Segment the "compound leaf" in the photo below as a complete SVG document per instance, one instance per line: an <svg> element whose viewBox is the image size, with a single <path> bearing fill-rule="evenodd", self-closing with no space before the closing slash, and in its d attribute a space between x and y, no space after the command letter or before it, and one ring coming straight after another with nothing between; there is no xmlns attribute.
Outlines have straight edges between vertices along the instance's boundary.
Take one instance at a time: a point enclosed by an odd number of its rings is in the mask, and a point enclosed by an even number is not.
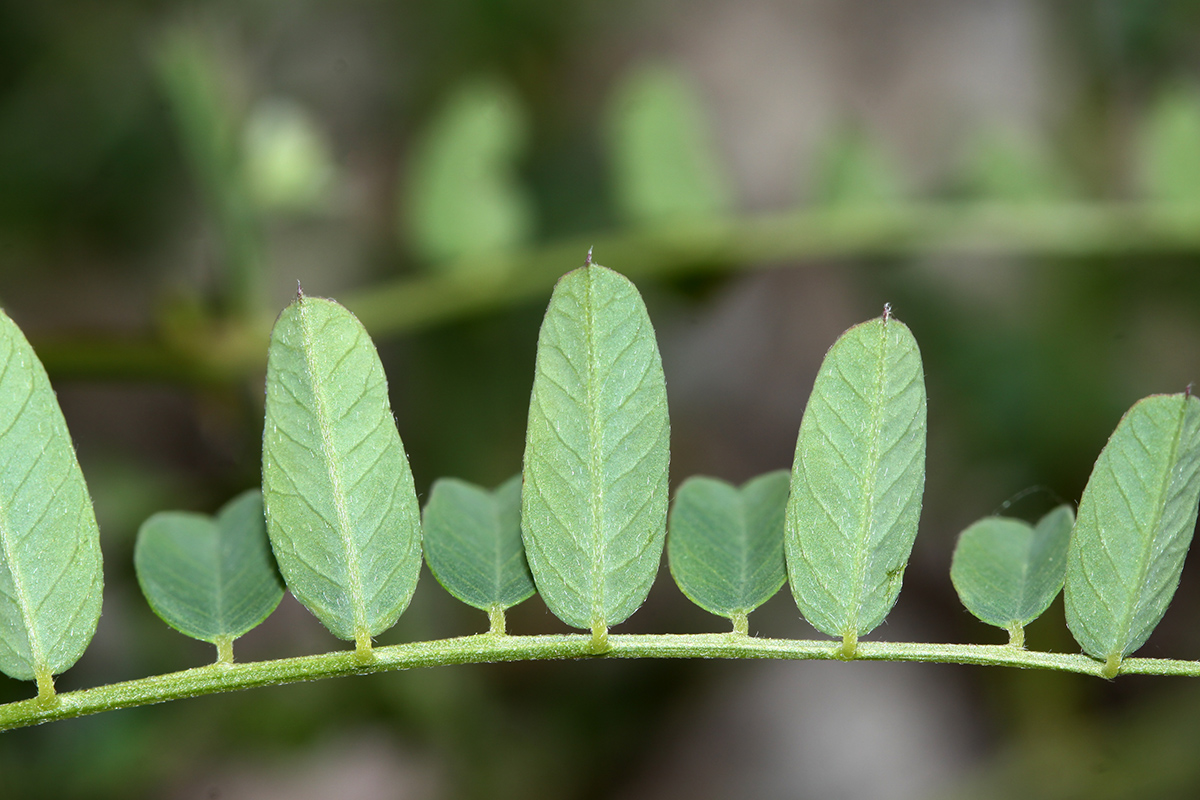
<svg viewBox="0 0 1200 800"><path fill-rule="evenodd" d="M964 606L983 622L1011 631L1017 631L1039 617L1049 606L1063 586L1067 550L1074 519L1070 506L1063 505L1044 515L1035 527L1021 520L998 517L988 517L975 522L961 533L954 551L951 568L951 579Z"/></svg>
<svg viewBox="0 0 1200 800"><path fill-rule="evenodd" d="M522 543L520 519L521 503L521 475L516 475L492 492L459 479L443 478L434 483L423 514L425 556L431 571L440 584L454 597L469 605L486 611L507 609L529 598L535 591Z"/></svg>
<svg viewBox="0 0 1200 800"><path fill-rule="evenodd" d="M837 340L824 359L803 417L797 443L787 514L786 554L792 590L801 611L812 626L829 635L842 637L849 655L859 637L875 629L895 603L917 529L923 493L926 427L926 400L922 365L917 343L907 327L887 314L850 329Z"/></svg>
<svg viewBox="0 0 1200 800"><path fill-rule="evenodd" d="M642 603L655 576L662 552L668 499L669 426L664 377L654 332L639 293L624 276L593 264L570 272L557 283L540 331L525 450L522 525L527 555L538 590L552 612L567 624L599 633L627 618Z"/></svg>
<svg viewBox="0 0 1200 800"><path fill-rule="evenodd" d="M1089 655L1107 662L1107 673L1114 675L1121 659L1141 646L1161 619L1177 587L1183 563L1195 527L1200 489L1200 400L1184 394L1150 396L1139 401L1124 415L1098 458L1080 502L1078 516L1068 552L1064 594L1067 624L1077 641Z"/></svg>
<svg viewBox="0 0 1200 800"><path fill-rule="evenodd" d="M156 513L145 521L139 530L134 555L135 568L142 591L154 612L176 630L198 640L227 645L265 620L279 604L284 588L272 556L266 531L261 491L255 489L241 494L222 507L215 518L202 514L173 511Z"/></svg>
<svg viewBox="0 0 1200 800"><path fill-rule="evenodd" d="M744 622L744 617L773 596L787 579L784 552L784 520L789 490L790 472L781 470L759 476L738 488L720 480L706 477L691 477L678 488L669 518L667 548L671 573L682 592L696 604L713 614Z"/></svg>
<svg viewBox="0 0 1200 800"><path fill-rule="evenodd" d="M89 494L62 414L42 364L14 322L0 310L0 670L18 680L37 680L40 694L52 692L52 678L77 662L94 634L100 613L103 581L99 533Z"/></svg>
<svg viewBox="0 0 1200 800"><path fill-rule="evenodd" d="M350 312L332 301L301 296L281 314L274 328L269 351L263 455L263 490L268 531L278 564L289 589L338 637L355 640L360 650L370 647L370 639L392 626L409 603L417 581L421 559L419 509L408 462L390 408L384 371L366 330Z"/></svg>

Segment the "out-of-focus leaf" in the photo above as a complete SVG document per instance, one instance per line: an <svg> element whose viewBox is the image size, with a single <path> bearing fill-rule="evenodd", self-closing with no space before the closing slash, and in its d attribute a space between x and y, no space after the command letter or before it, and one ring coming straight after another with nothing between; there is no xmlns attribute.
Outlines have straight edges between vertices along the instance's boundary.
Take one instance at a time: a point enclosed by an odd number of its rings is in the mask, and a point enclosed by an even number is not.
<svg viewBox="0 0 1200 800"><path fill-rule="evenodd" d="M817 205L836 208L886 205L902 199L904 194L904 183L894 165L870 138L856 129L848 129L831 138L818 152L811 195Z"/></svg>
<svg viewBox="0 0 1200 800"><path fill-rule="evenodd" d="M435 480L423 513L424 541L426 559L434 576L451 595L469 605L486 611L507 609L534 595L535 588L525 556L520 523L521 499L521 475L516 475L492 492L452 477Z"/></svg>
<svg viewBox="0 0 1200 800"><path fill-rule="evenodd" d="M1031 203L1060 201L1070 196L1067 179L1054 165L1039 155L1030 144L1014 136L990 131L976 138L969 150L962 174L963 188L971 199L1009 203Z"/></svg>
<svg viewBox="0 0 1200 800"><path fill-rule="evenodd" d="M1140 163L1143 188L1149 197L1154 200L1186 204L1200 203L1200 93L1193 87L1177 87L1161 94L1147 116L1140 146Z"/></svg>
<svg viewBox="0 0 1200 800"><path fill-rule="evenodd" d="M648 67L631 72L615 91L608 112L608 133L615 198L619 209L627 219L637 223L656 222L664 219L709 216L728 210L733 203L702 106L693 88L681 74L667 67Z"/></svg>
<svg viewBox="0 0 1200 800"><path fill-rule="evenodd" d="M1067 624L1086 653L1105 662L1113 675L1121 660L1143 644L1161 619L1175 591L1197 519L1197 505L1200 498L1200 399L1183 394L1150 396L1139 401L1125 414L1100 454L1081 499L1068 553L1064 595Z"/></svg>
<svg viewBox="0 0 1200 800"><path fill-rule="evenodd" d="M293 594L339 638L355 640L360 650L368 648L371 638L392 626L409 603L417 581L421 559L420 518L411 472L391 411L383 369L368 333L351 313L333 301L301 296L280 315L272 333L268 363L263 459L263 490L268 532L282 575Z"/></svg>
<svg viewBox="0 0 1200 800"><path fill-rule="evenodd" d="M678 488L669 518L668 557L671 572L678 586L689 599L711 613L736 620L744 617L773 596L787 579L784 552L784 520L789 490L790 472L781 470L759 476L738 488L720 480L706 477L691 477Z"/></svg>
<svg viewBox="0 0 1200 800"><path fill-rule="evenodd" d="M668 499L669 426L664 376L655 335L640 294L624 276L593 264L570 272L557 283L540 331L525 450L522 525L528 560L538 589L550 610L567 624L599 634L630 616L643 602L654 579L662 554Z"/></svg>
<svg viewBox="0 0 1200 800"><path fill-rule="evenodd" d="M515 176L515 163L523 151L526 134L525 116L517 97L504 85L492 80L475 80L460 87L436 114L420 137L409 163L401 228L410 236L413 249L423 258L434 263L450 261L461 256L511 248L527 239L533 227L533 204Z"/></svg>
<svg viewBox="0 0 1200 800"><path fill-rule="evenodd" d="M923 492L926 428L926 400L922 364L916 341L904 323L886 315L854 327L842 335L828 352L820 369L800 426L787 513L786 553L790 579L796 602L809 623L824 633L843 638L848 655L860 637L876 627L894 605L917 530Z"/></svg>
<svg viewBox="0 0 1200 800"><path fill-rule="evenodd" d="M42 364L14 322L0 310L0 671L18 680L37 680L40 694L51 691L53 676L71 667L83 653L94 634L101 609L103 580L99 534L91 500L62 414Z"/></svg>
<svg viewBox="0 0 1200 800"><path fill-rule="evenodd" d="M265 101L253 109L246 125L243 144L245 166L250 193L257 204L266 210L293 211L318 211L325 203L335 172L327 141L313 118L303 107L292 101L278 98Z"/></svg>
<svg viewBox="0 0 1200 800"><path fill-rule="evenodd" d="M1067 551L1074 519L1070 506L1063 505L1044 515L1035 528L1022 520L990 516L975 522L961 533L954 552L951 568L951 579L962 602L969 611L984 622L1017 633L1046 610L1063 585Z"/></svg>
<svg viewBox="0 0 1200 800"><path fill-rule="evenodd" d="M254 489L240 495L221 508L215 519L202 514L175 511L161 512L149 517L140 528L133 558L138 580L146 599L155 613L172 627L190 637L219 645L228 644L265 620L281 601L284 587L274 563L266 531L261 491Z"/></svg>

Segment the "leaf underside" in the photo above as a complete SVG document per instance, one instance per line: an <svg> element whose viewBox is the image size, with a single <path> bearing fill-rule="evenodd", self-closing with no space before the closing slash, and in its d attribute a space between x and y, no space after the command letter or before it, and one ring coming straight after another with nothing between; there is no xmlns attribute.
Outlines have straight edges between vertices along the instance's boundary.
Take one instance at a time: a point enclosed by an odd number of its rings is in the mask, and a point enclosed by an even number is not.
<svg viewBox="0 0 1200 800"><path fill-rule="evenodd" d="M236 639L258 625L272 613L281 600L284 588L272 557L266 532L261 491L251 489L228 502L214 518L190 512L159 512L145 521L139 531L133 560L141 589L154 612L172 627L190 637L211 643Z"/></svg>
<svg viewBox="0 0 1200 800"><path fill-rule="evenodd" d="M1062 588L1068 547L1074 516L1069 506L1063 505L1046 514L1035 527L1021 520L998 517L987 517L974 523L962 532L955 549L951 567L951 579L964 606L983 622L1005 629L1028 625L1046 610Z"/></svg>
<svg viewBox="0 0 1200 800"><path fill-rule="evenodd" d="M1123 417L1099 457L1081 499L1068 554L1064 593L1067 626L1088 655L1108 661L1120 659L1141 647L1161 619L1175 591L1197 519L1197 504L1200 499L1200 400L1183 394L1150 396L1139 401Z"/></svg>
<svg viewBox="0 0 1200 800"><path fill-rule="evenodd" d="M517 475L491 491L457 479L440 479L433 484L423 515L424 545L427 563L438 582L453 596L464 603L483 610L506 609L527 599L534 594L535 588L525 556L520 527L521 476Z"/></svg>
<svg viewBox="0 0 1200 800"><path fill-rule="evenodd" d="M894 318L877 318L850 329L837 340L824 359L802 419L793 467L787 515L786 551L790 582L798 606L808 622L823 633L849 640L867 634L882 621L895 602L917 530L924 483L926 400L920 352L909 329Z"/></svg>
<svg viewBox="0 0 1200 800"><path fill-rule="evenodd" d="M790 472L781 469L758 477L738 488L720 480L704 477L691 477L679 487L669 516L667 550L671 573L682 592L696 604L713 614L729 618L750 613L772 597L786 580L783 540L785 513L789 489Z"/></svg>
<svg viewBox="0 0 1200 800"><path fill-rule="evenodd" d="M586 266L565 275L556 286L540 331L525 450L522 526L528 561L539 592L552 612L570 626L595 630L622 622L642 604L653 581L662 555L668 497L669 427L665 383L654 332L639 293L627 279L601 266Z"/></svg>
<svg viewBox="0 0 1200 800"><path fill-rule="evenodd" d="M409 465L391 412L382 365L366 331L352 314L332 301L302 296L281 314L273 331L269 350L263 456L263 493L271 546L290 591L339 638L356 640L361 647L394 624L411 599L418 578L421 559L419 510Z"/></svg>
<svg viewBox="0 0 1200 800"><path fill-rule="evenodd" d="M42 364L13 321L0 310L0 671L14 678L49 683L50 677L67 669L79 659L94 634L100 613L103 581L99 533L89 494L62 414Z"/></svg>

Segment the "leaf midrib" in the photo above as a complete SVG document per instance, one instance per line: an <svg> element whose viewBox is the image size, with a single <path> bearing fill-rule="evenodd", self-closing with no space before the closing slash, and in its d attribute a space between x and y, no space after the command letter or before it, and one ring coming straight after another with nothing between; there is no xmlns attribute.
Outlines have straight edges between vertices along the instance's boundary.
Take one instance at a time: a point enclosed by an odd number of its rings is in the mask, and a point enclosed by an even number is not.
<svg viewBox="0 0 1200 800"><path fill-rule="evenodd" d="M876 404L871 410L871 427L867 466L863 479L863 498L860 510L860 539L855 554L854 569L856 594L852 617L847 620L848 629L842 635L859 634L859 623L864 602L868 550L874 509L874 494L879 468L879 441L881 433L885 388L885 354L887 343L887 323L883 321L879 339L875 394Z"/></svg>
<svg viewBox="0 0 1200 800"><path fill-rule="evenodd" d="M1133 622L1143 603L1143 592L1151 561L1151 551L1157 538L1159 526L1165 510L1167 491L1173 474L1183 427L1187 412L1187 399L1185 396L1181 405L1162 477L1159 483L1157 498L1149 527L1149 536L1141 545L1138 562L1137 579L1134 585L1132 601L1127 604L1118 628L1119 638L1113 641L1113 647L1123 657L1127 648ZM1129 433L1141 444L1135 430L1131 424ZM1111 459L1108 468L1112 470Z"/></svg>
<svg viewBox="0 0 1200 800"><path fill-rule="evenodd" d="M2 544L6 567L13 584L19 612L23 621L33 669L36 674L46 668L46 657L39 638L35 634L35 628L32 617L32 606L19 570L15 569L13 530L7 504L0 497L0 540ZM29 374L29 390L11 424L0 439L7 437L28 409L30 401L37 389L36 374ZM5 363L3 377L7 377L9 366L18 347L14 344Z"/></svg>
<svg viewBox="0 0 1200 800"><path fill-rule="evenodd" d="M586 269L584 313L586 367L585 392L589 439L590 481L589 504L592 520L592 561L591 622L593 626L607 627L605 602L607 550L607 543L602 531L604 488L602 477L603 461L601 457L602 428L595 391L598 369L595 335L596 320L594 302L594 283L597 274L594 268L589 265Z"/></svg>
<svg viewBox="0 0 1200 800"><path fill-rule="evenodd" d="M314 335L312 331L308 299L301 298L298 307L305 363L313 389L314 409L322 444L322 454L331 483L332 497L338 524L336 531L346 557L348 584L347 588L352 606L356 639L369 634L365 611L365 600L357 551L350 533L349 513L345 503L342 475L335 461L330 426L330 418L323 385L317 378L313 351Z"/></svg>

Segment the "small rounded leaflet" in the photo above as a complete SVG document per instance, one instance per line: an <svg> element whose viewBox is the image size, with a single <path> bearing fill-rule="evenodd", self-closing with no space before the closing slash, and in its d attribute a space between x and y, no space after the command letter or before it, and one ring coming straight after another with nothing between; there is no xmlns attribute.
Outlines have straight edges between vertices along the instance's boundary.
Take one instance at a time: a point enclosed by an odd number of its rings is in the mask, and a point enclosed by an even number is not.
<svg viewBox="0 0 1200 800"><path fill-rule="evenodd" d="M759 476L739 487L717 479L700 476L689 478L677 490L668 521L667 554L672 575L680 589L689 599L710 613L734 620L737 626L744 628L746 616L773 596L786 580L784 549L784 521L789 489L790 473L784 469Z"/></svg>
<svg viewBox="0 0 1200 800"><path fill-rule="evenodd" d="M458 479L444 478L435 481L423 512L423 538L426 560L435 578L455 598L468 605L485 611L504 610L522 602L536 592L525 556L520 527L521 476L517 475L491 491Z"/></svg>
<svg viewBox="0 0 1200 800"><path fill-rule="evenodd" d="M1067 551L1075 516L1069 505L1062 505L1043 516L1035 526L1018 519L999 517L986 517L972 524L960 534L952 559L951 570L952 583L965 607L981 621L1009 631L1013 645L1023 643L1023 628L1042 614L1061 590L1064 577Z"/></svg>
<svg viewBox="0 0 1200 800"><path fill-rule="evenodd" d="M1143 644L1157 625L1174 595L1195 526L1200 496L1200 400L1187 393L1156 395L1139 400L1122 418L1098 458L1079 503L1078 517L1068 551L1064 590L1065 617L1072 634L1087 654L1105 662L1105 676L1116 676L1121 660Z"/></svg>
<svg viewBox="0 0 1200 800"><path fill-rule="evenodd" d="M134 553L134 564L140 586L152 610L170 626L192 638L218 645L229 644L265 620L279 604L285 589L272 556L266 532L261 492L256 489L242 493L220 509L215 517L189 512L174 511L160 512L148 518L140 527Z"/></svg>

